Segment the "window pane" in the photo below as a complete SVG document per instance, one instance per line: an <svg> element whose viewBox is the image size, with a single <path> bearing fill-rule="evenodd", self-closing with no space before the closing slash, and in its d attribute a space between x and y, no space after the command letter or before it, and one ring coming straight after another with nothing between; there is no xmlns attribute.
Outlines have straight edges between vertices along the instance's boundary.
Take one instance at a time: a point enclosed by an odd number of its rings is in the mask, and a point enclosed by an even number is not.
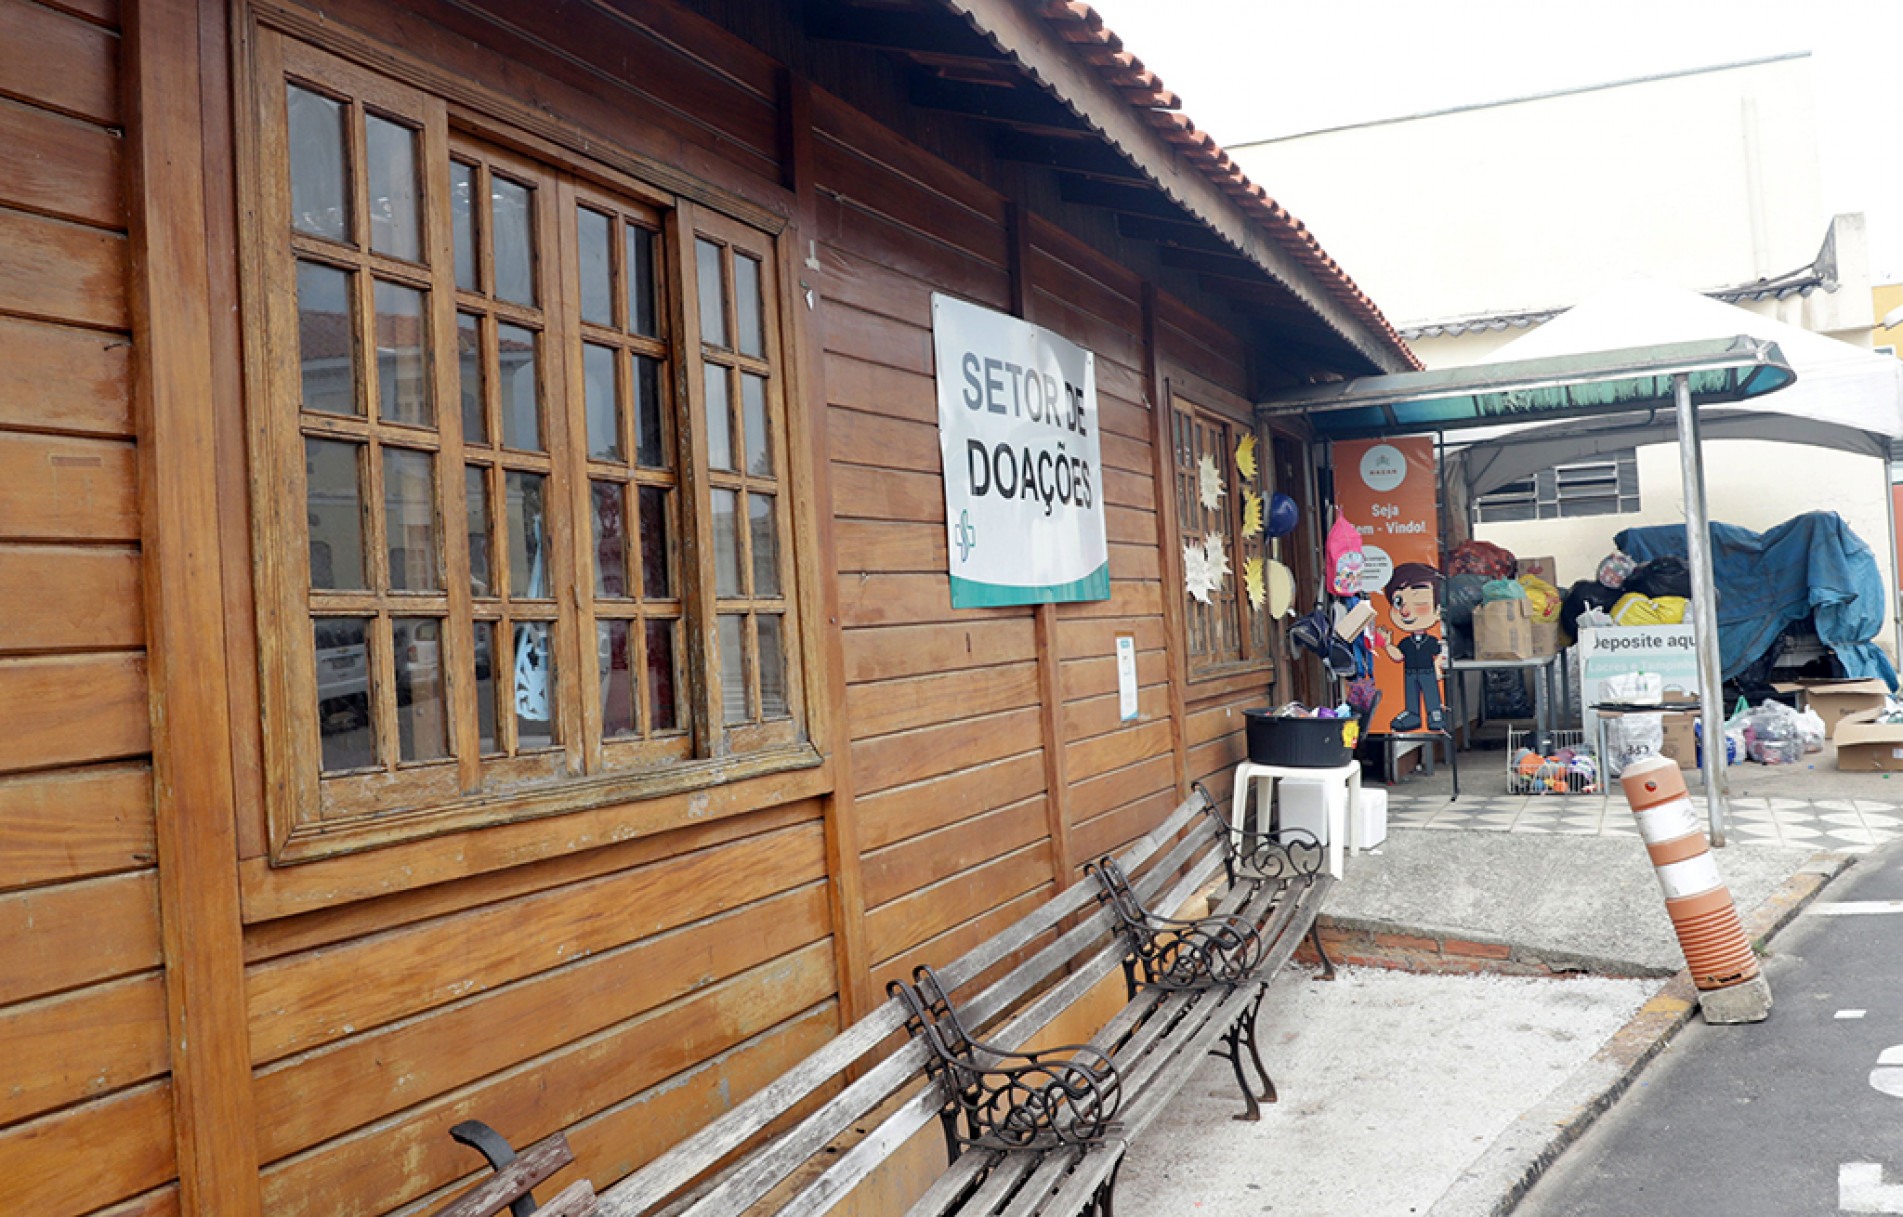
<svg viewBox="0 0 1903 1217"><path fill-rule="evenodd" d="M675 729L680 726L677 715L675 651L674 641L676 621L668 620L649 620L646 625L646 660L649 694L650 733Z"/></svg>
<svg viewBox="0 0 1903 1217"><path fill-rule="evenodd" d="M602 730L604 738L630 737L639 733L636 712L638 689L635 678L630 622L617 620L597 622L598 656L602 704Z"/></svg>
<svg viewBox="0 0 1903 1217"><path fill-rule="evenodd" d="M491 175L491 230L493 243L494 295L499 299L532 306L536 301L534 278L535 251L533 228L533 200L531 188Z"/></svg>
<svg viewBox="0 0 1903 1217"><path fill-rule="evenodd" d="M612 223L610 217L584 207L578 210L578 235L582 320L604 326L613 326L612 239Z"/></svg>
<svg viewBox="0 0 1903 1217"><path fill-rule="evenodd" d="M450 186L455 283L458 288L469 291L479 290L479 277L477 221L478 213L474 205L476 171L474 166L458 161L451 161Z"/></svg>
<svg viewBox="0 0 1903 1217"><path fill-rule="evenodd" d="M508 470L505 485L511 596L543 599L549 596L552 574L548 569L547 535L543 503L544 476Z"/></svg>
<svg viewBox="0 0 1903 1217"><path fill-rule="evenodd" d="M748 498L751 535L753 578L752 596L769 597L781 594L778 573L778 539L775 496L751 493Z"/></svg>
<svg viewBox="0 0 1903 1217"><path fill-rule="evenodd" d="M324 265L302 261L297 263L297 304L302 406L307 410L344 415L361 413L357 389L351 279L349 273Z"/></svg>
<svg viewBox="0 0 1903 1217"><path fill-rule="evenodd" d="M738 348L743 353L756 356L764 356L764 321L759 260L737 253L734 259L734 283Z"/></svg>
<svg viewBox="0 0 1903 1217"><path fill-rule="evenodd" d="M633 386L636 461L647 468L666 468L670 466L663 436L662 405L659 383L659 361L639 354L633 356L634 381Z"/></svg>
<svg viewBox="0 0 1903 1217"><path fill-rule="evenodd" d="M650 600L672 597L669 552L669 533L668 506L671 491L664 487L642 486L639 490L639 522L642 568L642 596Z"/></svg>
<svg viewBox="0 0 1903 1217"><path fill-rule="evenodd" d="M490 597L498 594L493 574L491 512L487 470L479 466L466 466L466 521L469 546L472 596Z"/></svg>
<svg viewBox="0 0 1903 1217"><path fill-rule="evenodd" d="M735 468L733 446L730 395L727 368L708 363L704 368L705 402L708 442L708 458L710 466L717 469L730 470Z"/></svg>
<svg viewBox="0 0 1903 1217"><path fill-rule="evenodd" d="M306 455L311 581L312 589L361 589L367 586L364 557L364 528L360 445L328 440L306 439Z"/></svg>
<svg viewBox="0 0 1903 1217"><path fill-rule="evenodd" d="M584 343L585 410L590 458L617 461L623 460L616 389L616 352L613 348L591 343Z"/></svg>
<svg viewBox="0 0 1903 1217"><path fill-rule="evenodd" d="M789 713L786 690L785 661L782 630L783 619L776 615L760 615L755 618L757 633L762 718L786 717Z"/></svg>
<svg viewBox="0 0 1903 1217"><path fill-rule="evenodd" d="M746 626L746 616L729 614L718 617L717 630L721 670L721 689L724 721L727 725L752 721L748 710L747 679L744 638Z"/></svg>
<svg viewBox="0 0 1903 1217"><path fill-rule="evenodd" d="M700 328L702 342L725 348L730 345L726 321L726 307L725 288L721 270L722 248L708 240L697 238L696 243Z"/></svg>
<svg viewBox="0 0 1903 1217"><path fill-rule="evenodd" d="M436 618L397 618L393 620L395 670L400 760L407 762L437 760L449 755L448 726L449 713L442 667L442 622Z"/></svg>
<svg viewBox="0 0 1903 1217"><path fill-rule="evenodd" d="M367 113L365 134L372 250L401 259L421 262L421 240L417 206L419 196L415 132L410 128Z"/></svg>
<svg viewBox="0 0 1903 1217"><path fill-rule="evenodd" d="M743 425L748 473L761 476L773 476L773 470L771 454L765 378L748 373L742 373Z"/></svg>
<svg viewBox="0 0 1903 1217"><path fill-rule="evenodd" d="M434 426L426 322L427 308L425 292L383 280L377 280L374 287L380 416L385 420L427 427Z"/></svg>
<svg viewBox="0 0 1903 1217"><path fill-rule="evenodd" d="M738 597L744 594L741 571L740 526L737 492L716 488L710 492L718 595L722 597Z"/></svg>
<svg viewBox="0 0 1903 1217"><path fill-rule="evenodd" d="M502 751L498 729L496 668L494 647L495 623L479 621L474 623L475 690L477 701L478 731L478 751L483 754L494 754Z"/></svg>
<svg viewBox="0 0 1903 1217"><path fill-rule="evenodd" d="M513 661L513 682L518 752L553 746L560 741L552 710L558 703L550 623L530 622L517 624L514 629Z"/></svg>
<svg viewBox="0 0 1903 1217"><path fill-rule="evenodd" d="M348 179L344 123L346 109L343 104L292 84L287 87L287 117L293 225L299 231L340 241L349 241Z"/></svg>
<svg viewBox="0 0 1903 1217"><path fill-rule="evenodd" d="M473 444L488 444L488 434L484 395L485 362L482 356L478 316L458 312L457 320L458 369L464 441Z"/></svg>
<svg viewBox="0 0 1903 1217"><path fill-rule="evenodd" d="M595 588L596 596L625 597L629 594L627 574L627 536L623 487L620 483L591 481L591 496L596 559Z"/></svg>
<svg viewBox="0 0 1903 1217"><path fill-rule="evenodd" d="M317 618L314 623L316 681L322 769L327 772L360 769L377 765L376 744L370 721L368 620L359 618Z"/></svg>
<svg viewBox="0 0 1903 1217"><path fill-rule="evenodd" d="M636 334L658 336L655 275L653 248L654 236L649 230L629 224L625 230L626 258L626 273L629 299L628 320L629 329Z"/></svg>
<svg viewBox="0 0 1903 1217"><path fill-rule="evenodd" d="M543 451L537 360L538 335L533 331L514 325L500 324L497 328L497 355L503 428L503 441L506 446L527 451Z"/></svg>
<svg viewBox="0 0 1903 1217"><path fill-rule="evenodd" d="M435 496L433 458L429 453L387 447L383 449L385 525L389 556L389 585L391 590L434 591L442 589L435 525Z"/></svg>

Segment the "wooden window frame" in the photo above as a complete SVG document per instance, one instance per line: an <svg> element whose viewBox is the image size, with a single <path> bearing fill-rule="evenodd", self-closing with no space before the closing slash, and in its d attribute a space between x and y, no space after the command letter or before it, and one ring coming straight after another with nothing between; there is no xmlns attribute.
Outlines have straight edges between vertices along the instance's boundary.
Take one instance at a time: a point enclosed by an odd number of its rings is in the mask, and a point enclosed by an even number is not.
<svg viewBox="0 0 1903 1217"><path fill-rule="evenodd" d="M1184 652L1187 678L1194 683L1279 670L1277 651L1280 634L1266 612L1250 607L1242 581L1245 559L1271 556L1266 536L1244 537L1242 529L1244 510L1241 477L1234 463L1235 446L1244 436L1255 435L1258 474L1255 488L1266 503L1273 490L1273 433L1268 427L1215 405L1217 394L1172 385L1168 398L1167 432L1172 478L1174 545L1179 549L1220 526L1231 568L1215 601L1207 607L1179 587L1175 593L1184 597ZM1225 488L1218 510L1211 512L1200 503L1197 467L1202 451L1201 436L1211 430L1222 436L1215 455ZM1233 630L1235 645L1212 656L1208 649L1198 651L1199 615Z"/></svg>
<svg viewBox="0 0 1903 1217"><path fill-rule="evenodd" d="M249 6L239 107L240 205L260 222L240 226L246 359L265 796L271 865L304 861L463 830L674 794L823 764L810 736L816 708L807 697L813 569L810 489L793 460L799 449L790 393L792 340L780 221L743 202L710 208L711 188L630 176L639 159L588 143L588 156L511 121L533 113L500 100L472 109L467 84L428 70L391 73L388 53L325 37L305 23L258 20L280 10ZM369 453L358 483L371 571L383 571L378 444L395 425L376 416L374 368L355 373L370 397L359 417L316 418L299 407L295 265L300 254L357 268L357 295L367 297L373 272L427 291L434 434L401 432L402 445L435 454L434 526L443 591L421 596L393 591L373 572L368 594L312 591L303 452L305 436L337 432ZM583 205L636 217L655 233L656 297L668 353L659 383L674 456L673 598L666 604L596 594L590 478L633 486L663 478L590 460L582 391L583 337L603 338L580 318L575 209ZM504 452L493 373L483 379L490 444L465 443L455 343L460 314L477 314L480 349L492 350L499 318L516 324L534 319L457 288L448 197L451 158L494 167L535 186L541 345L535 367L544 392L544 453ZM450 758L343 776L321 776L312 620L330 614L393 620L398 614L438 617ZM291 231L284 98L287 79L416 126L422 263L392 266L363 240L348 250ZM561 740L534 754L478 754L472 623L492 619L492 680L508 623L531 617L552 622ZM553 595L527 606L472 601L464 476L469 466L488 469L491 576L507 567L502 471L514 468L544 475ZM604 741L596 625L605 620L675 620L677 730ZM765 345L761 356L742 355L700 342L693 250L702 237L758 260ZM726 475L707 469L701 377L706 363L764 376L772 472ZM777 495L778 595L716 599L707 490L718 484L740 491L739 554L752 571L745 494ZM720 658L711 623L715 612L744 613L752 654L758 614L780 619L786 714L763 716L758 673L748 674L749 722L725 724L719 710ZM369 640L372 723L387 759L396 745L390 628L373 626ZM354 195L368 191L358 120L346 178ZM364 201L352 199L352 233L368 233ZM352 333L376 323L359 315Z"/></svg>

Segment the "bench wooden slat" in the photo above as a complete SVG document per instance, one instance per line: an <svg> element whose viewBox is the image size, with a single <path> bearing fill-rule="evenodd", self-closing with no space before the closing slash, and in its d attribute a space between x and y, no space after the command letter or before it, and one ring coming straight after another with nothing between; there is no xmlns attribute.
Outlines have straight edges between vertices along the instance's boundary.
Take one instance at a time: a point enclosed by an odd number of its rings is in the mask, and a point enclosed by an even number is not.
<svg viewBox="0 0 1903 1217"><path fill-rule="evenodd" d="M498 1212L573 1161L573 1154L563 1134L557 1133L529 1147L486 1179L474 1189L438 1212L435 1217L487 1217Z"/></svg>
<svg viewBox="0 0 1903 1217"><path fill-rule="evenodd" d="M906 1217L946 1217L978 1176L989 1169L1009 1169L1008 1155L991 1150L971 1150L962 1155L943 1172L907 1211ZM1022 1165L1028 1170L1028 1161Z"/></svg>
<svg viewBox="0 0 1903 1217"><path fill-rule="evenodd" d="M589 1217L596 1212L596 1197L591 1182L585 1179L572 1184L547 1203L538 1208L536 1217Z"/></svg>
<svg viewBox="0 0 1903 1217"><path fill-rule="evenodd" d="M1092 885L1078 883L951 963L936 969L948 991L960 988L1064 919L1096 902L1096 895ZM1197 815L1206 815L1197 806L1199 800L1192 798L1182 804L1160 825L1131 845L1118 858L1125 869L1134 871Z"/></svg>
<svg viewBox="0 0 1903 1217"><path fill-rule="evenodd" d="M904 1027L905 1011L898 999L892 999L824 1044L797 1065L691 1137L602 1194L599 1211L608 1217L635 1217L673 1194L782 1114L844 1072L854 1062ZM910 1039L905 1046L821 1108L823 1114L864 1102L856 1111L870 1110L902 1085L911 1073L922 1069L927 1050L924 1044ZM839 1132L859 1115L848 1114ZM888 1087L874 1099L869 1097L882 1086Z"/></svg>
<svg viewBox="0 0 1903 1217"><path fill-rule="evenodd" d="M943 1092L935 1081L881 1122L871 1134L846 1149L814 1180L777 1211L778 1217L816 1217L827 1212L857 1184L889 1159L906 1141L936 1120L944 1102ZM698 1207L681 1217L702 1217ZM741 1211L731 1208L718 1210L722 1214Z"/></svg>

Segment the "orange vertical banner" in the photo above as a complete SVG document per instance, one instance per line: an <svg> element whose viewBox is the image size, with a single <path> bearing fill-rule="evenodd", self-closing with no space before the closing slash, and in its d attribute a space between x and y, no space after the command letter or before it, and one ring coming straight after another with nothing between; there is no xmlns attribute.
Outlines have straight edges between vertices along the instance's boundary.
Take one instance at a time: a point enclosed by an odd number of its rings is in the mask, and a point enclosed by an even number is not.
<svg viewBox="0 0 1903 1217"><path fill-rule="evenodd" d="M1373 669L1382 700L1368 726L1371 733L1441 728L1445 704L1441 665L1446 657L1440 613L1443 591L1434 442L1430 436L1341 442L1333 446L1338 507L1361 534L1363 545L1363 592L1375 607Z"/></svg>

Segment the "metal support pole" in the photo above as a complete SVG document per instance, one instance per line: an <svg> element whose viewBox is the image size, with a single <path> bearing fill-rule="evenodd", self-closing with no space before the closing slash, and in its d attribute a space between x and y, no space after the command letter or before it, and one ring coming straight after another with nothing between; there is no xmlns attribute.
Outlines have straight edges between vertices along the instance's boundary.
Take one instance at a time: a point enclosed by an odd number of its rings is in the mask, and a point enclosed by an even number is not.
<svg viewBox="0 0 1903 1217"><path fill-rule="evenodd" d="M1703 768L1708 808L1710 842L1713 847L1724 847L1726 814L1723 786L1724 758L1722 672L1716 610L1716 595L1699 426L1686 373L1675 373L1673 379L1685 506L1688 560L1693 592L1691 605L1700 678Z"/></svg>

